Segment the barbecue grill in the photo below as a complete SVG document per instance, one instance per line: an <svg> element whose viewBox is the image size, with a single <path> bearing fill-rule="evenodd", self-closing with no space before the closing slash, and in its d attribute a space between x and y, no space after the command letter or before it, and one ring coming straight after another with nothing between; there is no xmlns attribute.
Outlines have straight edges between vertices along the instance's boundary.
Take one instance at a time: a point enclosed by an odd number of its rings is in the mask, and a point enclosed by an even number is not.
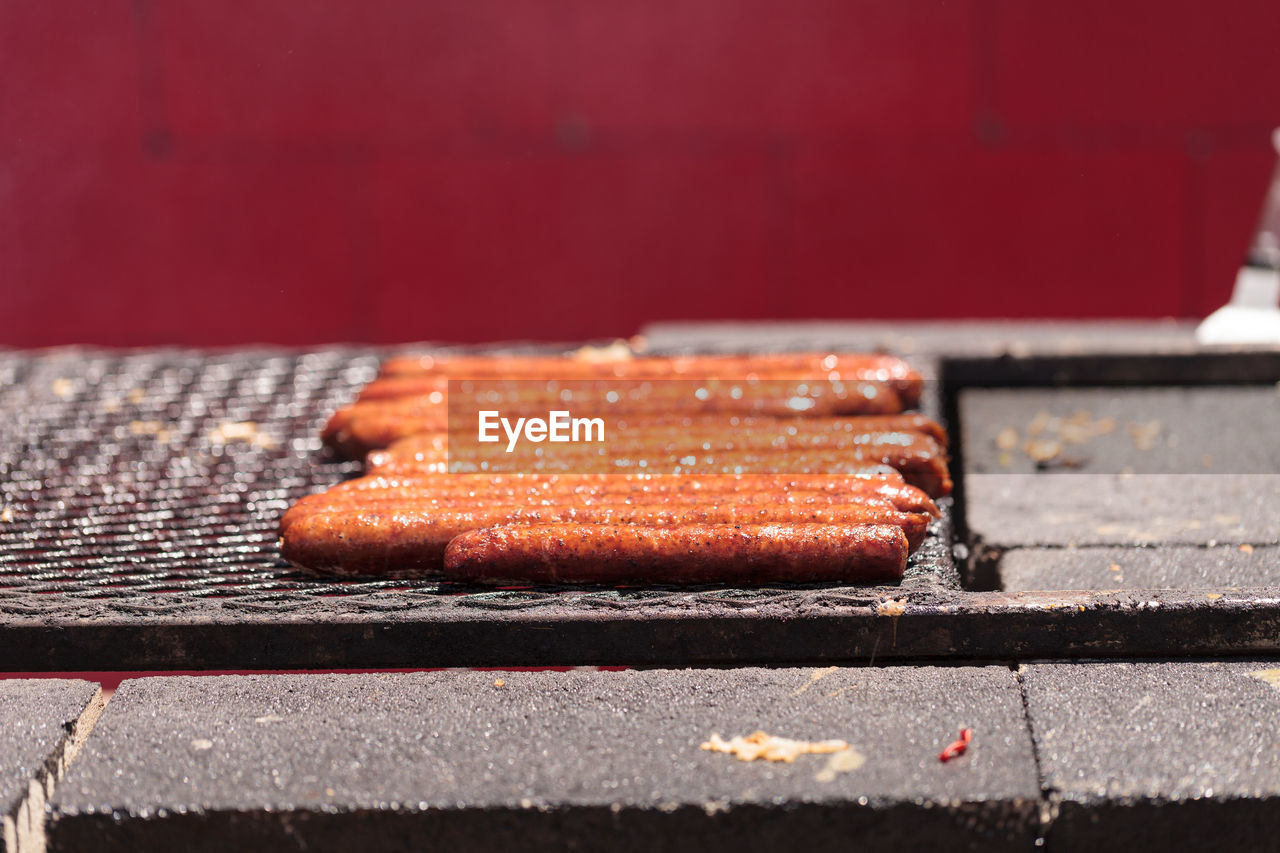
<svg viewBox="0 0 1280 853"><path fill-rule="evenodd" d="M290 502L355 474L359 465L326 457L316 436L329 413L349 401L391 351L368 348L202 352L179 350L112 352L83 349L0 353L0 668L9 670L314 668L613 664L667 665L1080 655L1225 654L1280 650L1280 588L1162 591L1009 592L991 588L993 552L972 538L965 524L964 427L957 401L964 389L1155 385L1263 385L1280 379L1280 353L1270 350L1207 352L1178 337L1160 354L1103 353L1091 344L996 350L974 340L946 351L903 353L933 377L922 408L942 418L951 433L958 487L898 586L776 586L762 589L584 588L487 589L433 581L321 579L294 570L279 558L275 526ZM921 339L878 331L891 350L913 350ZM653 341L669 350L683 347L658 330ZM853 349L857 340L821 342Z"/></svg>

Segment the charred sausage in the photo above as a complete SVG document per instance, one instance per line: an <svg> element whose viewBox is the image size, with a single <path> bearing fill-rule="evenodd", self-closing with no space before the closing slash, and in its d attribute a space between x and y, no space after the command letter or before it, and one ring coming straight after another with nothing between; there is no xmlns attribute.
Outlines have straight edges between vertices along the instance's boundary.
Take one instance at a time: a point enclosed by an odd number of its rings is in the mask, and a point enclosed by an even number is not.
<svg viewBox="0 0 1280 853"><path fill-rule="evenodd" d="M334 508L330 511L314 511L293 519L282 535L282 555L298 566L321 571L353 573L393 573L399 576L429 575L440 571L445 547L454 536L469 530L503 524L574 523L595 524L633 524L675 527L690 524L759 524L814 523L832 525L886 524L902 529L910 548L922 541L929 520L927 515L858 506L743 506L731 505L681 507L657 505L550 507L477 507L465 509L416 508L410 505L380 510Z"/></svg>
<svg viewBox="0 0 1280 853"><path fill-rule="evenodd" d="M616 583L677 584L720 583L743 585L777 582L856 582L897 581L903 576L908 548L901 529L887 525L843 526L812 524L649 526L560 524L552 525L491 527L463 533L450 543L445 553L445 572L451 578L483 583Z"/></svg>

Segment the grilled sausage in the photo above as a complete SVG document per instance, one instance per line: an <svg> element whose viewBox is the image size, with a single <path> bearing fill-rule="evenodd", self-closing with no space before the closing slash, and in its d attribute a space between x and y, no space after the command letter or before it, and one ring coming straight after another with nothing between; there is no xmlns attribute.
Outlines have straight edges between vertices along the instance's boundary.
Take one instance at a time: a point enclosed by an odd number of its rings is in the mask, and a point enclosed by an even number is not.
<svg viewBox="0 0 1280 853"><path fill-rule="evenodd" d="M788 374L825 379L866 380L890 383L909 404L914 404L922 393L923 377L902 360L892 356L877 354L808 353L703 355L650 357L594 361L565 356L430 355L395 357L384 361L378 379L401 378L411 379L434 375L475 378L697 378L733 377Z"/></svg>
<svg viewBox="0 0 1280 853"><path fill-rule="evenodd" d="M917 432L927 434L944 447L949 440L942 426L927 416L915 412L887 415L860 415L837 417L782 418L739 416L698 416L648 415L620 418L609 424L612 435L658 441L668 437L694 442L752 438L793 439L815 443L824 438L836 439L882 432Z"/></svg>
<svg viewBox="0 0 1280 853"><path fill-rule="evenodd" d="M739 449L634 455L616 454L601 445L592 456L576 451L554 451L540 457L527 452L506 454L500 449L482 452L472 448L451 456L445 451L418 448L423 445L415 440L394 445L386 451L370 454L367 467L371 473L386 476L446 470L455 474L482 473L546 473L621 474L650 472L696 476L746 474L856 476L871 465L884 464L899 470L907 483L923 489L931 498L949 494L952 487L943 451L931 437L916 433L885 433L868 435L865 442L843 448L777 452Z"/></svg>
<svg viewBox="0 0 1280 853"><path fill-rule="evenodd" d="M403 438L422 435L433 438L443 446L448 430L447 411L442 407L425 407L417 413L386 412L370 404L358 404L337 410L321 432L322 443L342 458L357 459L373 450L386 447Z"/></svg>
<svg viewBox="0 0 1280 853"><path fill-rule="evenodd" d="M608 453L612 455L636 454L643 450L658 454L717 449L747 449L779 451L802 449L838 449L873 442L873 435L891 433L919 433L930 437L941 447L946 447L946 434L937 423L922 415L905 415L802 419L782 418L666 418L655 420L621 420L612 425L605 442L588 444L538 445L522 442L518 447L519 452L536 452L544 445L552 455L563 456ZM390 455L379 454L370 460L372 468L397 457L422 451L442 452L448 448L448 436L439 430L408 435L390 443ZM353 441L352 451L372 442L380 443L407 428L393 422L379 437L369 438L378 425L373 421L359 425L360 434L339 436L336 430L328 433L330 443ZM465 453L505 453L505 441L483 448L469 441L460 449Z"/></svg>
<svg viewBox="0 0 1280 853"><path fill-rule="evenodd" d="M814 524L647 526L559 524L530 526L501 526L471 531L454 538L445 552L445 573L452 578L482 583L617 583L672 584L720 583L742 585L776 582L858 582L897 581L904 575L908 546L901 530L887 525L841 526Z"/></svg>
<svg viewBox="0 0 1280 853"><path fill-rule="evenodd" d="M936 505L918 488L906 485L897 471L886 467L869 469L864 476L850 477L767 475L727 475L711 477L690 477L674 475L525 475L469 475L431 474L416 476L366 476L338 484L327 491L300 499L299 504L312 507L318 503L362 505L387 498L420 499L451 506L506 503L519 504L594 502L658 503L668 501L680 504L699 502L790 503L852 502L865 497L885 498L900 511L939 515Z"/></svg>
<svg viewBox="0 0 1280 853"><path fill-rule="evenodd" d="M337 573L393 573L398 576L429 575L440 571L445 547L454 536L470 530L502 524L577 523L591 524L637 524L675 527L690 524L762 524L813 523L835 525L886 524L903 530L909 547L916 548L926 533L929 516L861 506L684 506L652 505L555 507L495 506L454 509L416 508L407 502L404 506L379 510L337 508L330 511L315 511L293 519L282 535L282 554L288 561L302 567Z"/></svg>
<svg viewBox="0 0 1280 853"><path fill-rule="evenodd" d="M452 488L448 477L407 481L390 481L374 478L385 485L361 489L361 480L351 481L324 492L300 498L282 517L280 527L282 531L299 518L317 511L376 509L408 505L424 508L503 506L552 507L576 505L615 506L661 503L676 507L729 500L740 505L790 505L794 506L845 505L881 506L898 511L938 516L937 507L922 491L911 486L852 479L839 491L794 490L788 491L769 490L725 492L721 493L681 489L679 482L657 485L636 482L631 488L593 489L584 486L575 491L565 488L548 489L532 485L522 487Z"/></svg>
<svg viewBox="0 0 1280 853"><path fill-rule="evenodd" d="M513 496L486 494L471 496L460 502L459 496L430 489L402 488L340 492L335 490L302 498L285 513L280 522L282 532L300 519L312 515L336 512L391 511L411 507L416 510L430 511L453 510L463 503L470 509L522 507L531 510L558 511L576 508L617 509L662 505L696 514L701 506L717 503L721 498L703 493L569 495L548 493ZM854 506L935 517L936 511L925 496L923 506L893 493L884 494L868 489L857 493L796 492L780 495L767 492L738 493L722 496L745 511L749 508L775 507L804 508Z"/></svg>
<svg viewBox="0 0 1280 853"><path fill-rule="evenodd" d="M479 550L512 566L532 556L540 535L560 537L526 569L554 580L620 582L632 566L651 561L630 579L640 582L697 582L697 577L724 577L733 582L757 582L771 578L837 580L833 575L789 577L795 567L821 565L840 536L857 538L849 547L869 552L865 565L891 566L887 578L900 578L909 550L918 545L936 508L928 495L946 494L952 488L945 466L945 434L933 420L900 410L919 399L924 379L903 362L890 356L796 353L771 356L703 356L593 360L572 357L431 356L389 360L355 404L335 414L324 431L324 442L348 457L369 453L371 475L298 502L281 521L283 553L296 564L337 573L419 575L439 573L450 541L457 541L459 575L466 578ZM456 447L448 457L451 380L458 427L472 409L495 408L507 416L544 416L551 408L571 408L576 417L606 416L612 431L608 444L547 447L522 441L513 455L490 447ZM589 565L611 542L627 544L631 552L609 551L606 570ZM711 537L681 554L671 545L689 541L695 527ZM569 569L546 573L549 553ZM619 386L621 380L662 380L643 387ZM477 474L445 474L450 461ZM650 465L679 471L680 475L651 474ZM475 580L504 579L481 568ZM562 532L579 545L567 552ZM520 473L492 474L503 465Z"/></svg>
<svg viewBox="0 0 1280 853"><path fill-rule="evenodd" d="M886 384L867 381L841 382L766 379L757 381L657 382L621 389L609 382L534 388L528 383L497 383L492 386L463 382L464 388L453 388L453 414L463 418L468 429L475 425L474 416L466 416L483 408L499 410L513 417L521 414L540 416L555 408L572 407L578 417L634 418L657 411L669 414L808 417L843 415L892 415L902 411L900 395ZM356 456L405 436L447 430L451 413L447 393L437 390L426 394L386 399L365 399L336 412L321 434L326 445L347 456ZM464 400L457 397L461 392L470 395Z"/></svg>

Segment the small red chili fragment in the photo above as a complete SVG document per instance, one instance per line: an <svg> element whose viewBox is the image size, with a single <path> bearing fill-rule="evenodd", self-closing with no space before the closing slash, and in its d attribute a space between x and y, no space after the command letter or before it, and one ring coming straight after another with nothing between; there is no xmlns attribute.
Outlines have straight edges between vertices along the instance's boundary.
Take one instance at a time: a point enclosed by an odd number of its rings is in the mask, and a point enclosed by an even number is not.
<svg viewBox="0 0 1280 853"><path fill-rule="evenodd" d="M961 728L958 739L945 747L939 755L939 760L944 763L965 753L973 735L972 729L968 728Z"/></svg>

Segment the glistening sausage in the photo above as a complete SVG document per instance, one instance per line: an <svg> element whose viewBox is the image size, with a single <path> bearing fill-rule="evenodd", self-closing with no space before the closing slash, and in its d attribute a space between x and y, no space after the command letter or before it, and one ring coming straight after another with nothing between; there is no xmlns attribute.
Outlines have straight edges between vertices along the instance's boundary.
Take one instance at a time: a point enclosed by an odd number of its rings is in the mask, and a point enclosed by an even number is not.
<svg viewBox="0 0 1280 853"><path fill-rule="evenodd" d="M694 584L717 583L744 585L778 582L887 582L901 579L907 561L907 544L900 528L884 525L846 526L811 524L648 526L569 524L491 527L461 534L450 543L445 554L445 573L450 578L482 583L591 583Z"/></svg>
<svg viewBox="0 0 1280 853"><path fill-rule="evenodd" d="M890 383L908 403L913 404L919 399L923 384L923 377L901 359L883 354L803 352L798 353L699 355L629 358L594 361L569 356L509 355L430 355L394 357L383 362L378 378L410 378L443 375L452 378L685 378L726 377L786 373L824 379L867 380Z"/></svg>
<svg viewBox="0 0 1280 853"><path fill-rule="evenodd" d="M854 506L680 506L654 505L551 507L478 507L466 509L418 508L407 502L403 507L375 510L334 508L330 511L314 510L292 520L282 535L282 555L290 562L306 568L340 574L393 574L399 576L429 575L440 572L445 547L453 537L469 530L498 525L579 522L589 524L637 524L675 527L690 524L737 524L810 523L837 525L884 524L902 529L911 548L917 547L927 531L928 515Z"/></svg>

